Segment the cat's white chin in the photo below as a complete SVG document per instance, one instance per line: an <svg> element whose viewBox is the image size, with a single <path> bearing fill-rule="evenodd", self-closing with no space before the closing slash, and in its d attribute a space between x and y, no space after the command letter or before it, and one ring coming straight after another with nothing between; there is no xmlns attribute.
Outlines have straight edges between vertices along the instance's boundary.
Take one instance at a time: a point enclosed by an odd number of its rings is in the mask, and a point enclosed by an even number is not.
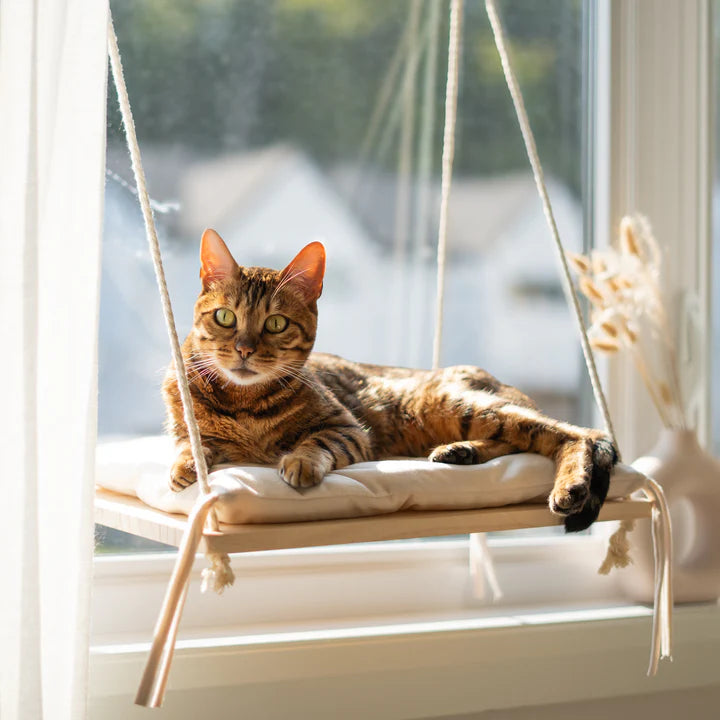
<svg viewBox="0 0 720 720"><path fill-rule="evenodd" d="M262 381L264 377L262 374L248 369L241 369L231 370L221 367L220 369L222 373L228 381L234 384L243 386L252 385Z"/></svg>

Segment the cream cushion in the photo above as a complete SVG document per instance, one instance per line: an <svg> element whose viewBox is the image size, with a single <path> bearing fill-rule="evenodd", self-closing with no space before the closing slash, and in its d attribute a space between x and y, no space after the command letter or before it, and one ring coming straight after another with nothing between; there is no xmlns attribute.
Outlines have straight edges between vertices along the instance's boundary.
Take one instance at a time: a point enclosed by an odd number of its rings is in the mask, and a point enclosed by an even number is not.
<svg viewBox="0 0 720 720"><path fill-rule="evenodd" d="M226 491L217 505L220 522L235 523L275 523L356 517L389 513L401 510L442 510L483 508L528 502L545 503L553 484L554 470L551 460L533 454L517 454L495 459L482 465L460 466L434 463L424 459L405 458L359 463L329 474L319 486L298 491L287 485L279 476L274 466L215 466L210 475L211 485ZM96 482L103 488L138 498L148 505L167 512L189 514L199 493L196 484L178 493L170 491L167 482L169 469L175 453L172 441L164 435L134 439L102 442L98 445ZM609 497L625 497L643 484L643 476L628 466L619 465L614 472Z"/></svg>

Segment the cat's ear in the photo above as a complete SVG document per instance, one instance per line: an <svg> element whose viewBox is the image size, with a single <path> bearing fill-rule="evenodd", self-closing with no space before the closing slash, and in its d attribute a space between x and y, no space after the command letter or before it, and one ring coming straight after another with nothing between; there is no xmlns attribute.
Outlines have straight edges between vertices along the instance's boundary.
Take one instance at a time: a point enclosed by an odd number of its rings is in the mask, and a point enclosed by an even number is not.
<svg viewBox="0 0 720 720"><path fill-rule="evenodd" d="M207 288L211 282L221 280L233 274L238 266L224 242L217 232L212 229L206 229L202 236L200 254L201 266L200 275L203 288Z"/></svg>
<svg viewBox="0 0 720 720"><path fill-rule="evenodd" d="M322 243L315 241L304 247L281 273L281 285L291 286L301 294L307 302L317 300L322 292L326 258L325 249Z"/></svg>

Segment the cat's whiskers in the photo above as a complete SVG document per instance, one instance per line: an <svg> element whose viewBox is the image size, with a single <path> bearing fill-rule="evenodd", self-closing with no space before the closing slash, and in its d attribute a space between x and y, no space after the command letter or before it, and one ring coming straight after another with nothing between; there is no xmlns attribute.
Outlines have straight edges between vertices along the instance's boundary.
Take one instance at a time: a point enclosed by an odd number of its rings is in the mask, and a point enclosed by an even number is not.
<svg viewBox="0 0 720 720"><path fill-rule="evenodd" d="M206 352L192 352L189 357L189 364L195 366L199 366L210 365L214 364L214 357L212 353Z"/></svg>
<svg viewBox="0 0 720 720"><path fill-rule="evenodd" d="M191 376L189 374L189 382L194 383L197 379L201 380L206 389L208 388L212 382L216 380L218 376L217 371L213 370L199 371Z"/></svg>
<svg viewBox="0 0 720 720"><path fill-rule="evenodd" d="M287 381L286 377L290 374L286 372L282 372L282 370L272 370L268 372L269 379L272 381L276 381L280 384L286 389L291 389L294 393L298 391L290 385L292 384Z"/></svg>
<svg viewBox="0 0 720 720"><path fill-rule="evenodd" d="M286 375L289 375L308 387L310 389L322 392L324 390L323 386L319 383L310 379L305 373L303 373L301 368L295 368L285 364L279 366L279 371Z"/></svg>
<svg viewBox="0 0 720 720"><path fill-rule="evenodd" d="M212 361L207 361L203 362L193 362L188 364L188 370L193 370L197 371L211 369L216 369L216 364Z"/></svg>
<svg viewBox="0 0 720 720"><path fill-rule="evenodd" d="M193 351L190 355L187 369L190 382L193 383L197 380L201 380L205 388L208 388L210 384L216 381L219 376L220 371L212 353L201 351Z"/></svg>

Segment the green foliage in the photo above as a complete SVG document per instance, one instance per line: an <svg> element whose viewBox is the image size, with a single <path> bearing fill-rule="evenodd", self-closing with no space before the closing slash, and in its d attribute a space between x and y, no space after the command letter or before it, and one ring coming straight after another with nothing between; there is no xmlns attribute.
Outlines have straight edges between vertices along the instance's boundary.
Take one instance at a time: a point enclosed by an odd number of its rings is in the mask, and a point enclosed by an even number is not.
<svg viewBox="0 0 720 720"><path fill-rule="evenodd" d="M380 89L407 27L414 2L419 16L418 30L412 37L419 54L416 95L419 104L427 58L428 33L438 33L438 60L434 80L434 169L439 168L444 103L448 0L146 0L113 0L112 6L141 142L182 143L204 152L237 151L279 142L295 143L323 166L357 161ZM505 0L500 6L512 43L514 58L546 170L579 189L581 133L581 0ZM519 132L496 56L482 1L466 1L456 164L457 173L486 174L528 167ZM396 166L397 131L392 130L386 153L368 155L370 160L390 169ZM108 117L110 140L120 133L119 115L111 92ZM430 28L429 21L433 2L441 2L440 27ZM397 84L384 124L389 123L400 90Z"/></svg>

